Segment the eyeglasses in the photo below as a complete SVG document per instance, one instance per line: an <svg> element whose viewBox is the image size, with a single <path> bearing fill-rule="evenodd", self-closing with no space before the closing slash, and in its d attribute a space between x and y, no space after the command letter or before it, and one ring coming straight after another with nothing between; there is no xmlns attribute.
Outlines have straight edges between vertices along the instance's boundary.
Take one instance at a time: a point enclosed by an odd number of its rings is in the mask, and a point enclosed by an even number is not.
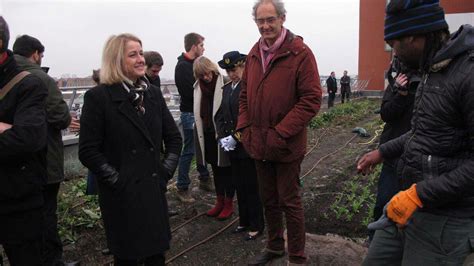
<svg viewBox="0 0 474 266"><path fill-rule="evenodd" d="M261 18L255 19L256 24L259 25L264 25L265 23L270 24L271 24L275 23L278 17L272 16L273 17Z"/></svg>

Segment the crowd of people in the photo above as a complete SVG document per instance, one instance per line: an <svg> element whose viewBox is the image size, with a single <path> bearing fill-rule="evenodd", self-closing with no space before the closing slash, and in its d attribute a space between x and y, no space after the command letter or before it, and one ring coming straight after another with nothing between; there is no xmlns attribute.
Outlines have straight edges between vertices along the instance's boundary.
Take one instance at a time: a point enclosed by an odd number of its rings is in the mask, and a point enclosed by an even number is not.
<svg viewBox="0 0 474 266"><path fill-rule="evenodd" d="M79 160L89 170L87 194L98 194L109 254L113 255L115 265L164 265L171 238L169 218L174 212L167 207L166 186L177 170L177 195L185 204L195 201L190 192L190 163L195 155L199 176L199 189L216 192L216 203L206 214L219 220L229 219L234 211L234 195L237 194L239 224L231 233L245 233L243 240L252 241L267 233L266 246L263 252L249 259L248 265L263 265L288 253L288 265L311 264L305 252L305 223L299 178L301 166L306 150L308 124L321 108L322 90L315 56L302 38L285 27L286 11L281 0L259 0L253 6L252 15L261 36L246 55L234 50L225 53L217 64L204 56L204 36L191 32L184 37L185 52L180 55L175 70L175 80L181 99L181 134L162 96L159 73L164 59L155 51L144 52L142 41L135 35L127 33L110 36L104 47L100 71L94 71L96 86L86 92L80 117L72 117L57 85L41 66L45 48L37 38L23 34L15 40L12 51L8 50L10 36L7 22L0 18L0 241L11 265L66 265L62 258L62 244L58 234L56 211L59 186L64 177L64 169L61 129L79 130ZM369 225L370 248L363 265L461 265L474 248L474 74L474 27L465 24L451 36L438 0L391 0L386 9L384 40L393 48L393 59L387 73L389 84L385 91L381 107L381 117L386 123L377 149L366 154L357 162L357 170L366 175L379 163L384 162L378 185L373 224ZM340 80L341 104L350 99L350 78L345 70ZM327 80L329 108L333 106L338 86L334 71ZM287 250L283 236L287 228ZM220 73L219 67L225 71L227 78ZM212 171L212 179L207 167L208 163Z"/></svg>

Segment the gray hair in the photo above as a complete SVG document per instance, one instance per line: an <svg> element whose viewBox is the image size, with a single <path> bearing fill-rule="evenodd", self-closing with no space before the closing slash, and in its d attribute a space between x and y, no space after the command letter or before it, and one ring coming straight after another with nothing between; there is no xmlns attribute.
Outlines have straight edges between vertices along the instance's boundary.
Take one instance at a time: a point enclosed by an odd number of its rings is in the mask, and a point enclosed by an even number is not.
<svg viewBox="0 0 474 266"><path fill-rule="evenodd" d="M284 4L282 0L257 0L254 5L253 7L252 14L254 19L256 19L256 12L259 6L264 3L272 3L276 10L278 16L281 16L286 15L286 8L285 10Z"/></svg>

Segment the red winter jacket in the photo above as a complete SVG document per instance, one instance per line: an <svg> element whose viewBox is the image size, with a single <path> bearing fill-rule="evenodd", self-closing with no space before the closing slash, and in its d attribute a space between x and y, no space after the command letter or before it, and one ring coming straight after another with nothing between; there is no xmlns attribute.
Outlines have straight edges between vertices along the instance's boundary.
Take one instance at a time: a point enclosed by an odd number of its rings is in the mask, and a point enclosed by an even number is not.
<svg viewBox="0 0 474 266"><path fill-rule="evenodd" d="M288 32L286 39L270 63L267 71L263 73L258 41L247 55L246 65L242 80L242 85L239 103L239 115L237 129L242 132L242 143L251 157L257 160L265 160L279 162L291 162L304 156L306 150L307 132L307 125L320 109L322 93L316 61L312 52L300 37Z"/></svg>

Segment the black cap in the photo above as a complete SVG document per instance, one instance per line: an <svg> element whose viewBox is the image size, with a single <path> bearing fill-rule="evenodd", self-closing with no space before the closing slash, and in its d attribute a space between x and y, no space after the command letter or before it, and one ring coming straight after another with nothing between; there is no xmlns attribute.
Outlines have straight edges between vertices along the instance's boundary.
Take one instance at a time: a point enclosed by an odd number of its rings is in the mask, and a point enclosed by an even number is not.
<svg viewBox="0 0 474 266"><path fill-rule="evenodd" d="M400 38L400 37L427 33L443 29L448 29L448 25L445 19L445 14L443 9L439 4L439 0L391 0L387 6L386 11L384 34L385 41Z"/></svg>
<svg viewBox="0 0 474 266"><path fill-rule="evenodd" d="M235 68L235 67L238 63L242 63L245 62L246 59L246 55L245 54L241 54L237 51L232 51L225 54L224 53L223 59L218 62L218 64L221 68L226 69L230 69Z"/></svg>

